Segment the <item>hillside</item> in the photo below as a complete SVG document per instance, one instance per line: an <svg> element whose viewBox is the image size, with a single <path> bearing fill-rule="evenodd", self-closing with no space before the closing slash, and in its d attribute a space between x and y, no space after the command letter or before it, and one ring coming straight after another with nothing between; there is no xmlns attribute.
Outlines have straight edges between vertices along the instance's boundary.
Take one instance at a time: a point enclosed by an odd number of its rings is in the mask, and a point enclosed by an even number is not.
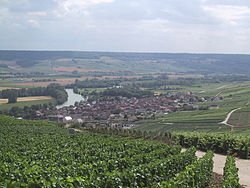
<svg viewBox="0 0 250 188"><path fill-rule="evenodd" d="M111 136L103 134L96 134L87 132L81 133L75 133L59 127L58 125L48 122L20 120L4 116L0 116L0 186L13 187L119 187L188 187L193 184L196 187L206 187L211 179L213 164L212 160L213 153L209 152L198 160L195 154L195 149L191 148L182 153L180 146L170 146L160 142L152 141L146 141L142 139L124 138L116 136ZM235 172L234 159L229 158L231 163L226 164L227 169L226 173L230 174L230 177L225 176L224 183L227 185L238 185L237 172Z"/></svg>
<svg viewBox="0 0 250 188"><path fill-rule="evenodd" d="M41 186L50 187L53 185L66 187L79 186L111 187L124 184L130 185L135 180L133 179L134 173L130 170L136 165L141 165L142 169L138 169L138 173L149 165L158 165L162 162L170 160L173 161L173 155L181 161L185 159L187 161L177 167L173 166L168 170L173 172L168 178L173 177L175 172L183 170L185 166L190 164L196 160L194 150L190 151L185 154L180 154L180 147L174 147L165 145L161 143L107 136L86 133L76 134L69 134L66 129L61 128L51 123L20 120L1 116L0 119L1 124L0 128L1 132L0 142L1 150L0 163L5 164L4 168L0 168L0 185L2 186L6 183L13 186ZM139 185L154 184L150 181L154 174L153 172L146 182L139 179L137 181ZM117 182L116 178L127 179L127 182ZM158 176L162 181L166 180L159 172Z"/></svg>
<svg viewBox="0 0 250 188"><path fill-rule="evenodd" d="M74 71L83 72L96 72L100 71L103 72L107 71L108 72L127 71L137 73L162 72L192 73L197 74L250 74L250 55L220 54L207 54L161 53L133 53L95 52L51 51L2 51L0 53L0 70L3 72L13 72L17 71L22 72L36 72L36 71L48 73L70 73Z"/></svg>
<svg viewBox="0 0 250 188"><path fill-rule="evenodd" d="M225 82L221 83L202 84L198 87L194 86L186 86L184 90L189 91L199 96L214 96L219 95L224 99L222 100L202 102L195 103L202 107L207 107L213 105L218 105L218 109L208 109L188 111L181 111L164 115L157 116L155 119L147 120L142 120L138 122L136 129L146 131L144 130L150 131L163 132L167 131L202 132L231 133L243 135L249 135L250 131L250 116L249 118L250 109L249 102L250 82ZM235 111L232 115L228 120L228 122L231 126L220 123L225 120L228 114L233 110L240 108L240 110Z"/></svg>

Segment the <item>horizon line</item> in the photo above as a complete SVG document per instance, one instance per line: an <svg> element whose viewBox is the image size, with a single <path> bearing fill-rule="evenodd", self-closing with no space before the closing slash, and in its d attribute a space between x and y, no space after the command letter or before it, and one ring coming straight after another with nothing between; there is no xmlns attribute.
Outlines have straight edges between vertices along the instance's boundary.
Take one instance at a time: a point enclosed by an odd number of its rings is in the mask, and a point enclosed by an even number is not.
<svg viewBox="0 0 250 188"><path fill-rule="evenodd" d="M96 50L67 50L54 50L36 49L0 49L0 51L7 51L32 52L81 52L98 53L132 53L137 54L135 53L142 54L189 54L206 55L250 55L250 53L229 53L221 52L223 53L213 52L169 52L151 51L114 51Z"/></svg>

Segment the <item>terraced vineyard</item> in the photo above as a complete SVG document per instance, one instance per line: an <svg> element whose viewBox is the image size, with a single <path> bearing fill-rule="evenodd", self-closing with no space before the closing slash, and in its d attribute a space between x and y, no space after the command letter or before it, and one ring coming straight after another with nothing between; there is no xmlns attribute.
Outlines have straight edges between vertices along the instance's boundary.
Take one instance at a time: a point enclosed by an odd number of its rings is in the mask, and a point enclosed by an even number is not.
<svg viewBox="0 0 250 188"><path fill-rule="evenodd" d="M163 143L155 141L146 141L142 139L125 138L103 134L85 133L70 134L67 130L49 122L18 120L8 117L0 116L0 187L11 187L181 187L204 187L209 183L212 173L213 163L212 159L213 153L209 152L203 157L199 159L195 156L196 149L191 148L184 152L181 152L181 146L169 146ZM235 164L230 162L226 172L231 175L230 170L231 168L237 178L237 170L229 167ZM228 177L227 186L232 181Z"/></svg>
<svg viewBox="0 0 250 188"><path fill-rule="evenodd" d="M249 135L250 131L250 115L249 117L250 109L250 100L249 96L250 88L250 82L232 82L234 83L206 84L197 86L185 87L185 91L190 91L196 94L194 95L207 96L214 96L218 95L224 98L222 100L218 100L213 101L201 102L195 103L201 107L208 107L211 105L218 105L219 109L198 110L188 111L181 111L164 115L160 115L153 119L147 119L139 121L137 123L136 129L143 131L168 132L193 132L220 133L232 133L240 135ZM230 112L236 109L240 109L232 113L227 123L235 127L232 129L229 125L221 124L225 119Z"/></svg>

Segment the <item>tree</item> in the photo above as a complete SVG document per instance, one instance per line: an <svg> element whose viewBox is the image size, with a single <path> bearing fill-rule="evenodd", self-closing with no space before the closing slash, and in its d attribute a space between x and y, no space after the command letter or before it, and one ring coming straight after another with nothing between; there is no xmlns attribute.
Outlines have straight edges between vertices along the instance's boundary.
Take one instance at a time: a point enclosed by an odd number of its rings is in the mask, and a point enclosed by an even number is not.
<svg viewBox="0 0 250 188"><path fill-rule="evenodd" d="M14 90L9 90L8 95L8 103L16 103L17 101L17 92Z"/></svg>
<svg viewBox="0 0 250 188"><path fill-rule="evenodd" d="M23 109L21 109L17 106L15 106L11 108L9 112L9 113L11 116L15 116L15 117L19 116L19 115L22 110Z"/></svg>

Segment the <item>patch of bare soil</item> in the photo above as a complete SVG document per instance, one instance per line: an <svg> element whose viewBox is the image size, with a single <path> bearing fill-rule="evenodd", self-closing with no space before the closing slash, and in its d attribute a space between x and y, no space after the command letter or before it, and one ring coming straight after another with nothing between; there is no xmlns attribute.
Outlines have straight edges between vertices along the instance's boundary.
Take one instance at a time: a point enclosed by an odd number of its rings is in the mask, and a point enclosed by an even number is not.
<svg viewBox="0 0 250 188"><path fill-rule="evenodd" d="M212 176L212 177L208 186L206 187L209 188L221 188L221 185L223 180L223 176L222 175L217 173L213 173Z"/></svg>
<svg viewBox="0 0 250 188"><path fill-rule="evenodd" d="M22 102L33 101L44 100L48 100L53 98L49 96L34 96L32 97L21 97L17 98L17 102ZM0 104L6 104L8 103L8 99L0 99Z"/></svg>
<svg viewBox="0 0 250 188"><path fill-rule="evenodd" d="M10 89L21 89L19 88L7 87L0 87L0 91Z"/></svg>

